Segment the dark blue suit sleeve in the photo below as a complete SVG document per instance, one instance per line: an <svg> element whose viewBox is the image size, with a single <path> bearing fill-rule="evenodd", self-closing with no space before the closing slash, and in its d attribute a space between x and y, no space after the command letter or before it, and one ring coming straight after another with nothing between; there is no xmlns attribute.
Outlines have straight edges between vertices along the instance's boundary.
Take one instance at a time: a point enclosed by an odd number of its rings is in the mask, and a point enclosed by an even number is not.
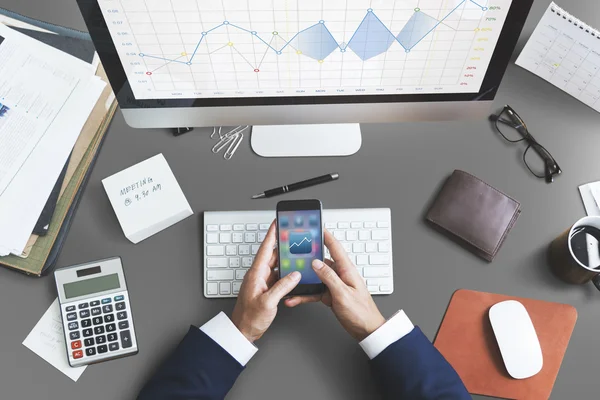
<svg viewBox="0 0 600 400"><path fill-rule="evenodd" d="M244 368L228 353L219 345L197 327L192 326L187 334L171 356L164 363L140 392L137 400L161 400L165 399L174 400L212 400L223 399L233 385L235 381Z"/></svg>
<svg viewBox="0 0 600 400"><path fill-rule="evenodd" d="M457 373L421 331L417 326L410 333L392 344L371 361L374 378L378 380L385 399L436 400L466 400L471 398Z"/></svg>

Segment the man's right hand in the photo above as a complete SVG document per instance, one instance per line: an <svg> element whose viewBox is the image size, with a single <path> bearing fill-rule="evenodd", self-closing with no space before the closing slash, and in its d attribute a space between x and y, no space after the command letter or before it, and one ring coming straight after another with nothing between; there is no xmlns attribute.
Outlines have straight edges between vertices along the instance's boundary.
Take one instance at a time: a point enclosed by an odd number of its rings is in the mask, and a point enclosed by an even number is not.
<svg viewBox="0 0 600 400"><path fill-rule="evenodd" d="M328 289L321 295L311 296L297 296L285 300L286 306L293 307L305 303L321 301L332 309L336 317L347 332L358 341L363 340L386 322L373 300L362 278L353 264L349 259L343 247L329 231L325 230L324 234L325 244L329 250L333 260L325 260L325 264L317 259L313 261L312 266L315 272Z"/></svg>

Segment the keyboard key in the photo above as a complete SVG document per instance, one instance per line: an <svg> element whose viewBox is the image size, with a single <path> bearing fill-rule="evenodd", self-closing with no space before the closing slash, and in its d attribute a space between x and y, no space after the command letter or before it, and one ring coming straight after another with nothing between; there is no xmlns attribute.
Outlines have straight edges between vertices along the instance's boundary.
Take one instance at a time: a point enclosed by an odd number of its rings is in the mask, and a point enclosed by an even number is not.
<svg viewBox="0 0 600 400"><path fill-rule="evenodd" d="M93 331L92 328L87 328L89 329L85 329L82 331L83 337L88 337L93 335Z"/></svg>
<svg viewBox="0 0 600 400"><path fill-rule="evenodd" d="M231 233L221 233L219 236L219 242L223 244L231 243Z"/></svg>
<svg viewBox="0 0 600 400"><path fill-rule="evenodd" d="M210 257L206 259L206 267L209 268L226 268L228 264L228 259L226 258L218 258Z"/></svg>
<svg viewBox="0 0 600 400"><path fill-rule="evenodd" d="M379 288L381 292L391 292L392 289L390 285L381 285Z"/></svg>
<svg viewBox="0 0 600 400"><path fill-rule="evenodd" d="M69 337L71 340L75 340L80 338L80 333L79 331L69 332Z"/></svg>
<svg viewBox="0 0 600 400"><path fill-rule="evenodd" d="M110 313L114 310L113 309L112 305L106 305L102 307L103 314L104 313Z"/></svg>
<svg viewBox="0 0 600 400"><path fill-rule="evenodd" d="M117 315L117 319L119 320L123 320L127 318L127 313L126 311L122 311L115 314Z"/></svg>
<svg viewBox="0 0 600 400"><path fill-rule="evenodd" d="M356 265L360 266L364 265L368 265L369 262L368 257L367 255L357 255L357 258Z"/></svg>
<svg viewBox="0 0 600 400"><path fill-rule="evenodd" d="M379 289L379 287L377 286L367 286L368 291L371 293L377 293Z"/></svg>
<svg viewBox="0 0 600 400"><path fill-rule="evenodd" d="M352 222L351 224L351 228L354 229L358 229L362 228L363 225L362 222Z"/></svg>
<svg viewBox="0 0 600 400"><path fill-rule="evenodd" d="M106 337L103 335L99 335L101 336L96 336L96 338L95 339L97 344L101 344L106 343Z"/></svg>
<svg viewBox="0 0 600 400"><path fill-rule="evenodd" d="M105 331L104 327L102 326L98 326L94 327L94 334L97 335L103 334Z"/></svg>
<svg viewBox="0 0 600 400"><path fill-rule="evenodd" d="M251 253L253 256L257 254L259 250L260 246L261 245L256 244L251 246Z"/></svg>
<svg viewBox="0 0 600 400"><path fill-rule="evenodd" d="M89 304L86 302L84 303L80 303L78 306L79 309L83 309L88 308Z"/></svg>
<svg viewBox="0 0 600 400"><path fill-rule="evenodd" d="M259 232L258 235L258 242L261 243L263 242L265 238L267 233L265 232Z"/></svg>
<svg viewBox="0 0 600 400"><path fill-rule="evenodd" d="M337 226L339 230L340 229L349 229L350 227L350 223L348 222L338 222Z"/></svg>
<svg viewBox="0 0 600 400"><path fill-rule="evenodd" d="M70 313L69 313L66 315L67 321L72 321L77 319L77 314L74 312Z"/></svg>
<svg viewBox="0 0 600 400"><path fill-rule="evenodd" d="M233 282L233 294L238 294L240 290L242 282Z"/></svg>
<svg viewBox="0 0 600 400"><path fill-rule="evenodd" d="M242 267L245 268L249 268L251 267L253 262L253 258L251 257L243 257L242 260Z"/></svg>
<svg viewBox="0 0 600 400"><path fill-rule="evenodd" d="M231 231L232 229L232 228L231 224L224 224L220 225L220 230L223 231Z"/></svg>
<svg viewBox="0 0 600 400"><path fill-rule="evenodd" d="M389 239L389 232L386 230L375 230L373 231L372 232L372 240L384 240Z"/></svg>
<svg viewBox="0 0 600 400"><path fill-rule="evenodd" d="M237 246L235 245L227 245L226 248L226 255L229 256L233 256L237 255Z"/></svg>
<svg viewBox="0 0 600 400"><path fill-rule="evenodd" d="M232 238L232 242L235 243L243 243L243 233L233 233Z"/></svg>
<svg viewBox="0 0 600 400"><path fill-rule="evenodd" d="M86 348L85 352L86 356L92 356L96 354L96 349L92 347L88 348Z"/></svg>
<svg viewBox="0 0 600 400"><path fill-rule="evenodd" d="M252 232L246 232L244 236L245 236L245 243L255 243L256 241L256 233Z"/></svg>
<svg viewBox="0 0 600 400"><path fill-rule="evenodd" d="M243 280L245 275L247 271L248 270L236 270L235 273L235 279L238 280Z"/></svg>
<svg viewBox="0 0 600 400"><path fill-rule="evenodd" d="M367 285L372 286L374 286L385 285L389 283L389 280L386 278L381 278L377 279L368 279L367 281Z"/></svg>
<svg viewBox="0 0 600 400"><path fill-rule="evenodd" d="M98 306L100 303L100 301L96 300L97 301L92 301L90 302L90 306L93 307Z"/></svg>
<svg viewBox="0 0 600 400"><path fill-rule="evenodd" d="M370 255L369 258L369 263L372 265L388 265L390 264L390 260L389 255L383 254L381 255Z"/></svg>
<svg viewBox="0 0 600 400"><path fill-rule="evenodd" d="M111 303L112 299L111 301L111 298L105 298L101 300L102 304L106 304Z"/></svg>
<svg viewBox="0 0 600 400"><path fill-rule="evenodd" d="M110 343L109 346L108 345L110 351L114 351L119 350L119 344L117 343Z"/></svg>
<svg viewBox="0 0 600 400"><path fill-rule="evenodd" d="M88 339L84 339L84 344L86 347L93 346L95 344L94 339L95 338L86 338Z"/></svg>
<svg viewBox="0 0 600 400"><path fill-rule="evenodd" d="M377 227L380 228L389 228L389 222L385 221L378 221L377 223Z"/></svg>
<svg viewBox="0 0 600 400"><path fill-rule="evenodd" d="M262 223L264 224L260 224L259 227L260 230L268 230L270 228L270 224Z"/></svg>
<svg viewBox="0 0 600 400"><path fill-rule="evenodd" d="M378 251L382 253L386 253L389 252L390 245L389 242L380 242L378 245Z"/></svg>
<svg viewBox="0 0 600 400"><path fill-rule="evenodd" d="M72 353L72 355L74 359L78 359L83 357L83 351L81 350L77 350Z"/></svg>
<svg viewBox="0 0 600 400"><path fill-rule="evenodd" d="M108 324L104 327L106 327L106 332L112 332L116 331L116 326L113 322L112 324Z"/></svg>
<svg viewBox="0 0 600 400"><path fill-rule="evenodd" d="M129 330L125 330L120 332L121 344L123 348L128 348L132 346L132 342L130 332Z"/></svg>
<svg viewBox="0 0 600 400"><path fill-rule="evenodd" d="M344 231L337 230L333 232L334 237L338 240L343 240L345 239L345 235Z"/></svg>
<svg viewBox="0 0 600 400"><path fill-rule="evenodd" d="M346 240L351 241L356 241L358 238L358 233L357 231L349 230L350 231L346 231Z"/></svg>
<svg viewBox="0 0 600 400"><path fill-rule="evenodd" d="M325 228L329 230L332 229L336 229L337 225L336 223L330 222L326 222L325 224Z"/></svg>
<svg viewBox="0 0 600 400"><path fill-rule="evenodd" d="M365 243L359 242L353 244L352 251L355 253L364 253L365 251Z"/></svg>
<svg viewBox="0 0 600 400"><path fill-rule="evenodd" d="M106 353L108 350L107 345L102 345L97 347L97 350L99 354L104 353Z"/></svg>
<svg viewBox="0 0 600 400"><path fill-rule="evenodd" d="M80 318L86 318L90 316L90 310L81 310L79 314Z"/></svg>
<svg viewBox="0 0 600 400"><path fill-rule="evenodd" d="M240 245L238 249L238 254L241 255L249 255L250 253L250 246L248 245Z"/></svg>
<svg viewBox="0 0 600 400"><path fill-rule="evenodd" d="M118 323L119 330L120 329L125 329L129 327L129 325L128 321L122 321Z"/></svg>
<svg viewBox="0 0 600 400"><path fill-rule="evenodd" d="M209 295L217 295L218 293L218 283L216 282L208 282L206 288L206 294Z"/></svg>
<svg viewBox="0 0 600 400"><path fill-rule="evenodd" d="M79 326L78 322L71 322L68 324L68 328L70 331L73 330L78 329L79 327Z"/></svg>
<svg viewBox="0 0 600 400"><path fill-rule="evenodd" d="M206 246L206 254L209 256L223 256L224 254L224 246L216 245Z"/></svg>
<svg viewBox="0 0 600 400"><path fill-rule="evenodd" d="M115 296L114 299L115 302L119 301L123 301L124 299L124 295L117 295L119 296Z"/></svg>
<svg viewBox="0 0 600 400"><path fill-rule="evenodd" d="M357 272L361 275L362 278L363 275L363 268L361 267L356 267Z"/></svg>
<svg viewBox="0 0 600 400"><path fill-rule="evenodd" d="M93 321L93 325L97 325L102 324L102 318L100 317L95 317L91 320Z"/></svg>
<svg viewBox="0 0 600 400"><path fill-rule="evenodd" d="M120 311L125 309L126 307L126 306L125 302L120 302L116 304L115 303L115 307L116 311Z"/></svg>
<svg viewBox="0 0 600 400"><path fill-rule="evenodd" d="M368 242L366 245L366 252L368 253L372 253L377 252L378 248L377 243L373 242Z"/></svg>
<svg viewBox="0 0 600 400"><path fill-rule="evenodd" d="M209 244L217 244L219 240L219 238L218 234L214 233L208 233L206 236L206 243Z"/></svg>
<svg viewBox="0 0 600 400"><path fill-rule="evenodd" d="M229 268L238 268L240 265L240 259L236 257L229 259Z"/></svg>
<svg viewBox="0 0 600 400"><path fill-rule="evenodd" d="M92 316L96 316L101 314L101 309L100 307L96 307L91 309L91 314Z"/></svg>
<svg viewBox="0 0 600 400"><path fill-rule="evenodd" d="M115 333L111 333L107 335L107 340L110 342L115 341L119 338L117 338L117 334Z"/></svg>
<svg viewBox="0 0 600 400"><path fill-rule="evenodd" d="M227 295L231 294L231 286L229 282L221 282L219 285L219 291L221 295Z"/></svg>
<svg viewBox="0 0 600 400"><path fill-rule="evenodd" d="M346 252L347 253L351 253L352 251L352 244L348 242L343 242L342 245Z"/></svg>
<svg viewBox="0 0 600 400"><path fill-rule="evenodd" d="M206 274L208 282L209 281L216 281L229 280L233 280L233 276L234 272L231 270L208 270Z"/></svg>
<svg viewBox="0 0 600 400"><path fill-rule="evenodd" d="M359 240L364 241L370 240L371 236L371 235L370 231L361 230L360 232L359 230Z"/></svg>
<svg viewBox="0 0 600 400"><path fill-rule="evenodd" d="M380 278L387 277L391 276L391 272L389 267L367 267L365 268L364 269L364 277L367 278Z"/></svg>
<svg viewBox="0 0 600 400"><path fill-rule="evenodd" d="M236 231L244 231L244 225L242 224L234 224L233 226L233 230Z"/></svg>
<svg viewBox="0 0 600 400"><path fill-rule="evenodd" d="M206 231L211 232L218 231L218 225L207 225L206 227Z"/></svg>
<svg viewBox="0 0 600 400"><path fill-rule="evenodd" d="M253 224L246 224L246 230L250 231L254 231L258 230L258 224L257 224L251 223Z"/></svg>
<svg viewBox="0 0 600 400"><path fill-rule="evenodd" d="M71 349L80 349L82 347L82 343L81 340L77 340L72 342L71 343Z"/></svg>
<svg viewBox="0 0 600 400"><path fill-rule="evenodd" d="M109 323L114 321L114 314L109 314L104 316L104 321L105 323Z"/></svg>
<svg viewBox="0 0 600 400"><path fill-rule="evenodd" d="M75 310L75 306L68 306L65 308L66 312L74 311Z"/></svg>
<svg viewBox="0 0 600 400"><path fill-rule="evenodd" d="M364 222L364 227L367 228L376 228L376 222L370 221L368 222Z"/></svg>

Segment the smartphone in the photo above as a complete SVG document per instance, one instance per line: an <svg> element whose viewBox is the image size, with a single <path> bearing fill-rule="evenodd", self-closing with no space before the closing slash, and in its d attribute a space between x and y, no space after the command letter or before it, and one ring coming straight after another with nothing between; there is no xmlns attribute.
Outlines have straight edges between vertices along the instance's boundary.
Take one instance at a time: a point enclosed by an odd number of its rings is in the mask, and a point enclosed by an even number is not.
<svg viewBox="0 0 600 400"><path fill-rule="evenodd" d="M311 266L313 260L317 259L322 261L324 256L324 246L322 222L322 203L318 200L295 200L291 201L282 201L277 204L277 226L278 248L279 279L295 271L301 272L302 276L299 284L288 296L319 294L323 292L325 287Z"/></svg>

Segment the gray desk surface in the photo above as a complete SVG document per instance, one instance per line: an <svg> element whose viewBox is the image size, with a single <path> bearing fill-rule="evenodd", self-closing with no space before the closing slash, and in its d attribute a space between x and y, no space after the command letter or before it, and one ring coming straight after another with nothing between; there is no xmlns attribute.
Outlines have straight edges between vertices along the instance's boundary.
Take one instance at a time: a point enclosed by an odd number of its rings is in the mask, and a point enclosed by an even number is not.
<svg viewBox="0 0 600 400"><path fill-rule="evenodd" d="M553 392L552 399L597 399L598 348L596 335L600 330L600 294L591 287L569 286L558 281L549 273L544 253L550 241L585 213L576 186L600 179L600 149L599 114L522 69L510 66L494 105L510 104L525 118L536 137L554 154L565 173L551 186L532 177L522 165L518 148L505 145L493 132L486 121L442 123L413 123L363 126L363 149L350 158L290 159L262 159L252 153L247 140L229 163L210 152L209 130L199 130L175 139L163 130L135 130L128 127L117 113L58 263L59 267L120 254L124 260L141 352L136 356L89 367L75 384L20 344L56 296L53 277L37 279L0 269L0 397L4 399L132 399L153 370L175 346L191 324L202 324L221 310L230 313L235 300L207 300L202 296L201 238L200 229L203 210L272 209L278 200L298 196L320 198L328 208L361 207L392 207L395 263L395 294L375 299L385 317L402 307L431 340L435 335L453 291L463 288L528 297L571 304L578 308L579 318ZM258 344L260 350L230 392L230 399L356 399L377 398L365 356L323 305L313 305L293 310L282 308L271 329ZM523 213L493 264L483 262L427 228L421 220L426 207L443 179L454 169L467 170L522 201ZM135 246L123 236L101 184L101 179L160 152L166 156L196 215ZM74 0L34 1L4 0L2 6L41 19L85 30ZM299 179L335 171L342 177L336 182L277 199L250 201L250 194ZM593 1L562 0L561 4L593 25L600 25L600 3ZM549 3L539 0L534 6L517 50L520 50Z"/></svg>

